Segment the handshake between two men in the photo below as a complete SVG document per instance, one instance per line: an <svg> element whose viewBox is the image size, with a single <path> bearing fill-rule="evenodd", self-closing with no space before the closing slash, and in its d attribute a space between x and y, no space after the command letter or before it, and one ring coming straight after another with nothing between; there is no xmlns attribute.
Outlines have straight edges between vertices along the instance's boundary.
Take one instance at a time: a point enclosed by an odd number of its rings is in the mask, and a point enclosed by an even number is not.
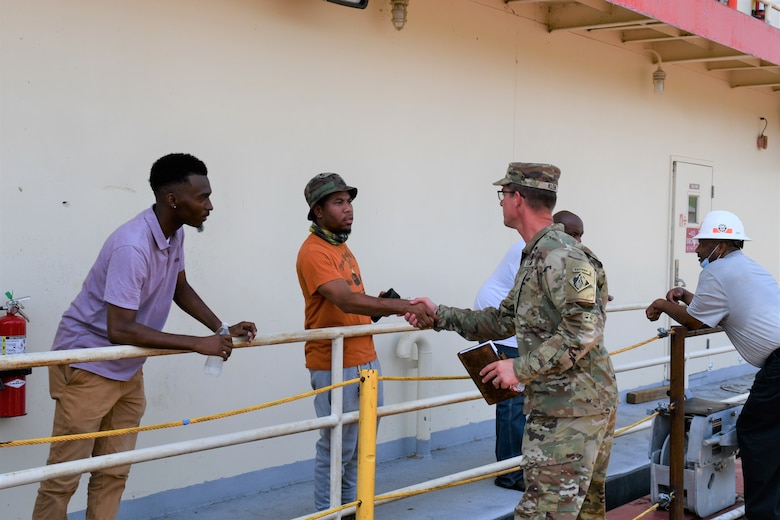
<svg viewBox="0 0 780 520"><path fill-rule="evenodd" d="M513 359L504 359L486 365L480 372L483 383L491 382L497 388L501 388L506 389L514 387L520 383L528 383L525 381L519 381L514 370ZM440 322L440 318L437 313L438 306L433 301L425 297L413 299L409 302L413 310L406 313L404 316L409 324L420 329L430 328L436 325Z"/></svg>

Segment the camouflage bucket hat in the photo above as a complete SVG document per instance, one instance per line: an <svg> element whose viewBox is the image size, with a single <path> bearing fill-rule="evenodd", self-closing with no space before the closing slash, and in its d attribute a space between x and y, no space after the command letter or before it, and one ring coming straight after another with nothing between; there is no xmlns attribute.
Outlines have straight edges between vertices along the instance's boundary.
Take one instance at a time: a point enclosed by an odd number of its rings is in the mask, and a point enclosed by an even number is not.
<svg viewBox="0 0 780 520"><path fill-rule="evenodd" d="M307 184L304 191L304 195L307 203L310 209L308 215L308 220L314 220L312 209L318 202L328 195L342 191L347 191L352 199L356 198L358 189L347 185L341 176L335 173L320 173L311 179Z"/></svg>
<svg viewBox="0 0 780 520"><path fill-rule="evenodd" d="M509 184L517 184L523 186L556 192L558 188L558 180L561 172L559 168L550 164L513 162L509 164L506 175L501 179L493 183L493 185L502 186Z"/></svg>

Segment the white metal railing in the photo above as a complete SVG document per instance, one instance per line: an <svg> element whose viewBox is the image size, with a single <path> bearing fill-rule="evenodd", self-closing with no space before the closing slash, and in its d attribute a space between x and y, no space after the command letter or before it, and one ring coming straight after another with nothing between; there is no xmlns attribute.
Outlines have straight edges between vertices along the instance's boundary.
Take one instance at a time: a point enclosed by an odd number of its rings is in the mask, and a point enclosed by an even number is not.
<svg viewBox="0 0 780 520"><path fill-rule="evenodd" d="M343 413L342 387L331 390L331 416L287 423L261 428L168 444L0 474L0 490L28 484L56 477L86 473L105 468L154 460L325 428L331 428L331 504L341 504L341 429L344 424L358 421L359 411ZM332 385L343 381L343 338L349 337L403 332L396 349L396 355L403 358L412 357L412 348L417 347L417 367L419 376L433 375L432 351L422 332L406 324L387 324L317 329L288 333L259 335L250 343L237 343L235 348L302 342L312 339L331 339L333 348L332 363ZM189 352L164 349L153 349L124 345L66 351L56 351L0 356L0 371L80 362L181 354ZM426 396L424 381L419 381L417 399L378 408L379 417L419 411L417 427L418 456L428 453L431 428L429 408L479 399L481 395L477 390L436 396ZM520 457L478 467L463 473L469 476L482 475L516 466ZM669 363L669 356L659 356L649 360L616 366L615 372L622 372ZM686 353L686 360L732 352L734 348L730 346ZM440 482L453 482L462 477L461 473L412 486L403 490L420 489ZM645 309L648 303L607 307L608 313ZM336 518L344 512L337 512L321 518Z"/></svg>
<svg viewBox="0 0 780 520"><path fill-rule="evenodd" d="M0 356L0 371L94 361L100 361L130 358L163 356L167 355L186 354L191 352L166 349L157 349L124 345L82 349L38 352ZM320 339L333 339L340 336L350 337L401 332L415 332L419 330L407 324L390 323L355 326L314 329L287 333L267 334L258 334L251 343L238 343L234 348L241 348L301 342ZM644 309L650 304L641 303L617 306L607 306L607 312L618 312Z"/></svg>

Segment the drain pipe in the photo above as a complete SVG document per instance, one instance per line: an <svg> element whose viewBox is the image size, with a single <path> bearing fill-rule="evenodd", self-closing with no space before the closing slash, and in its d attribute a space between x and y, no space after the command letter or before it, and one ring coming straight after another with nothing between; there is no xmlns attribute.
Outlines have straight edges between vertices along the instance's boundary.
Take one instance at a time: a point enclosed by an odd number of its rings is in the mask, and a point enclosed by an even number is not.
<svg viewBox="0 0 780 520"><path fill-rule="evenodd" d="M396 347L396 357L403 359L411 359L410 368L417 368L417 376L426 377L433 375L432 350L429 342L421 332L407 332L402 334ZM432 409L423 409L416 412L416 444L415 457L426 459L431 458L430 442L431 432L430 415ZM429 396L429 381L419 380L417 384L417 399L423 399ZM412 351L416 345L416 358Z"/></svg>

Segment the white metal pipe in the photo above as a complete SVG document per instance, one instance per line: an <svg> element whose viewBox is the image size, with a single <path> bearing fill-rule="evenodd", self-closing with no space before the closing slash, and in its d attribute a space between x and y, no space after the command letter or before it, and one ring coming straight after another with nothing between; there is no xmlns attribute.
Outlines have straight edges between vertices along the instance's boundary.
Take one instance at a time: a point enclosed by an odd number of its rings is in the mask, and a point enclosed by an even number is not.
<svg viewBox="0 0 780 520"><path fill-rule="evenodd" d="M711 520L735 520L744 518L745 514L745 507L744 505L716 517L712 517Z"/></svg>
<svg viewBox="0 0 780 520"><path fill-rule="evenodd" d="M343 419L343 387L337 387L330 391L330 408L331 416L337 417L337 422L330 431L330 504L341 504L342 471ZM338 384L343 382L343 364L344 336L339 336L331 340L331 384Z"/></svg>
<svg viewBox="0 0 780 520"><path fill-rule="evenodd" d="M733 352L736 351L732 344L725 346L712 349L707 349L695 351L686 354L685 358L687 362L687 360L705 357L712 355L715 355Z"/></svg>
<svg viewBox="0 0 780 520"><path fill-rule="evenodd" d="M417 411L416 418L416 455L419 457L430 458L430 450L431 426L431 413L429 408ZM415 344L417 345L418 359L418 376L423 377L429 377L433 375L433 353L431 345L422 334L415 334ZM417 383L418 395L418 399L423 399L429 397L431 390L431 381L419 380Z"/></svg>
<svg viewBox="0 0 780 520"><path fill-rule="evenodd" d="M666 364L670 362L669 356L651 358L643 361L639 361L631 363L628 363L614 367L614 371L617 373L629 371L644 368Z"/></svg>
<svg viewBox="0 0 780 520"><path fill-rule="evenodd" d="M38 352L0 356L0 371L92 361L100 361L142 357L150 357L188 353L188 351L149 348L126 345L69 350ZM333 339L339 336L350 337L400 332L419 332L417 328L411 326L404 322L387 323L342 327L319 328L286 333L266 334L258 334L252 342L235 340L235 349L250 347L302 342L319 339ZM607 312L616 312L645 309L649 304L640 303L617 306L608 306Z"/></svg>
<svg viewBox="0 0 780 520"><path fill-rule="evenodd" d="M385 494L403 493L422 490L427 488L450 484L465 480L508 469L513 468L523 463L523 455L511 458L470 469L461 472L455 473L409 486L395 490ZM400 499L378 499L375 504L382 504Z"/></svg>
<svg viewBox="0 0 780 520"><path fill-rule="evenodd" d="M0 475L0 489L24 485L52 478L85 473L116 466L148 461L239 444L334 426L337 422L337 418L330 416L320 418L215 436L184 441L158 446L116 453L11 472Z"/></svg>
<svg viewBox="0 0 780 520"><path fill-rule="evenodd" d="M149 348L121 345L95 348L25 353L0 356L0 371L92 361L100 361L190 353L187 351ZM288 333L272 334L259 334L251 343L235 339L235 349L250 347L291 343L320 339L333 339L340 336L351 337L400 332L406 332L419 330L405 323L395 323L314 329Z"/></svg>
<svg viewBox="0 0 780 520"><path fill-rule="evenodd" d="M617 366L616 365L615 370L616 373L665 364L670 362L669 356L662 356L636 362ZM707 349L690 352L686 352L685 359L687 360L733 352L736 350L732 345L725 346L713 349Z"/></svg>
<svg viewBox="0 0 780 520"><path fill-rule="evenodd" d="M396 355L403 359L413 358L416 348L417 360L417 374L420 378L433 376L433 351L430 343L421 332L410 332L402 335L396 346ZM423 458L430 458L431 415L428 409L421 409L416 415L416 443L415 456ZM423 399L429 396L430 381L420 380L417 383L417 399Z"/></svg>
<svg viewBox="0 0 780 520"><path fill-rule="evenodd" d="M28 484L56 477L86 473L105 468L159 459L277 437L336 426L339 418L332 416L295 422L209 437L124 452L16 471L0 475L0 490ZM378 416L388 416L417 410L427 407L440 406L482 398L478 391L432 397L428 399L413 401L378 408ZM344 413L342 419L344 423L357 422L359 415L358 411Z"/></svg>
<svg viewBox="0 0 780 520"><path fill-rule="evenodd" d="M651 303L639 303L635 304L615 305L608 305L605 312L620 312L638 310L645 310Z"/></svg>
<svg viewBox="0 0 780 520"><path fill-rule="evenodd" d="M512 468L522 464L523 455L482 466L434 479L423 482L378 495L379 496L412 492L454 483L469 479ZM339 513L346 514L356 511L354 507L343 510L338 513L333 513L320 518L327 519L336 518ZM377 505L399 500L403 498L395 498L391 499L377 499L375 503ZM304 520L312 515L306 515L292 520Z"/></svg>
<svg viewBox="0 0 780 520"><path fill-rule="evenodd" d="M427 398L384 406L378 409L378 416L381 417L419 410L428 407L434 407L480 399L482 397L478 390L466 392L440 395ZM345 414L345 420L350 417L350 413ZM358 412L350 412L355 414Z"/></svg>

